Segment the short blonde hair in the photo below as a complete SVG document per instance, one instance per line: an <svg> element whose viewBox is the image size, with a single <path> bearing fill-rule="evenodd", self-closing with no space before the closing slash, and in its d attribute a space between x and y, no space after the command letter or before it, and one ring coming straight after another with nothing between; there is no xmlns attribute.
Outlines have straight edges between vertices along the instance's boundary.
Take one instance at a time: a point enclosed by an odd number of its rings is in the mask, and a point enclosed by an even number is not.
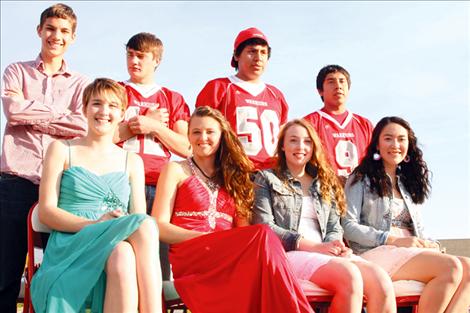
<svg viewBox="0 0 470 313"><path fill-rule="evenodd" d="M83 108L85 109L93 96L94 95L113 94L119 99L121 106L122 111L126 110L128 104L127 95L125 88L121 85L115 81L107 78L96 78L93 82L86 87L83 93L83 100L82 98Z"/></svg>

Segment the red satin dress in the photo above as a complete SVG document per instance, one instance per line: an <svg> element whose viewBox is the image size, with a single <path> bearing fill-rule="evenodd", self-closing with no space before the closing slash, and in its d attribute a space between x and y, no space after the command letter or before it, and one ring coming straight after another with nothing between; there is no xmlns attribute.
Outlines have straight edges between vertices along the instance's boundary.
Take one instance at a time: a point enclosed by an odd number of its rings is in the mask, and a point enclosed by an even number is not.
<svg viewBox="0 0 470 313"><path fill-rule="evenodd" d="M177 191L171 223L187 229L211 233L180 243L171 245L170 254L175 286L182 299L192 313L240 313L257 312L276 313L313 312L309 304L289 267L284 249L276 235L265 225L257 225L233 228L235 212L234 202L225 189L221 187L212 192L193 169L193 175L186 179Z"/></svg>

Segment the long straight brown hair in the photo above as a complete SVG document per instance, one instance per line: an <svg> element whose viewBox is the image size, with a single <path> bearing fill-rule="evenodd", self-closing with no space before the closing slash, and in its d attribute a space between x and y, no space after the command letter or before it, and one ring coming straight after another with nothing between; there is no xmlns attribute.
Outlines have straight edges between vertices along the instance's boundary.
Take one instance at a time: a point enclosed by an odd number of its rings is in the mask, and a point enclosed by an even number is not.
<svg viewBox="0 0 470 313"><path fill-rule="evenodd" d="M219 183L224 186L235 202L236 208L237 216L249 219L251 218L252 207L254 199L254 187L249 175L254 171L252 163L246 155L240 141L223 115L217 110L207 106L197 107L192 114L189 123L188 132L191 126L191 122L194 117L208 117L212 118L218 122L222 132L220 145L216 153L215 162L216 174L216 178Z"/></svg>

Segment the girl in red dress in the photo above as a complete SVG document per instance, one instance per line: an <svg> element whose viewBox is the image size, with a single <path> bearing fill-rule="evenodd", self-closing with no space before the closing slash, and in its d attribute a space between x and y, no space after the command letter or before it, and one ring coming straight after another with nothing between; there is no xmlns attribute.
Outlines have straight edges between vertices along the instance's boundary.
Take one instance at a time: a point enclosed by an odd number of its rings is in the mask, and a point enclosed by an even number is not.
<svg viewBox="0 0 470 313"><path fill-rule="evenodd" d="M277 236L265 225L248 226L254 197L253 184L250 179L252 164L246 156L238 139L223 116L216 110L206 107L198 107L191 117L189 124L189 139L194 155L187 160L168 163L161 173L152 212L158 223L160 231L160 240L171 244L170 254L175 286L183 301L193 313L230 312L313 312L289 268L284 250Z"/></svg>

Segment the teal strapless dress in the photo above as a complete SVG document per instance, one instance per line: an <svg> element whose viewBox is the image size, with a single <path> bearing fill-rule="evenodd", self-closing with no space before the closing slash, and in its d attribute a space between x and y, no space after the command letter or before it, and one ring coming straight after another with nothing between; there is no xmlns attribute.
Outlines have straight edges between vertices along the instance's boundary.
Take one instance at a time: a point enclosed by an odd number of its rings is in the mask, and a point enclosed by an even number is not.
<svg viewBox="0 0 470 313"><path fill-rule="evenodd" d="M34 309L37 313L46 312L84 312L86 307L90 307L92 312L102 312L103 308L106 279L104 270L107 259L116 245L130 236L148 216L144 214L132 214L115 219L86 226L77 233L68 233L53 231L49 239L42 264L32 280L31 292ZM95 220L108 211L119 208L127 213L130 194L130 188L127 174L123 172L114 172L103 175L97 175L82 167L73 166L63 172L58 206L63 209L75 215Z"/></svg>

